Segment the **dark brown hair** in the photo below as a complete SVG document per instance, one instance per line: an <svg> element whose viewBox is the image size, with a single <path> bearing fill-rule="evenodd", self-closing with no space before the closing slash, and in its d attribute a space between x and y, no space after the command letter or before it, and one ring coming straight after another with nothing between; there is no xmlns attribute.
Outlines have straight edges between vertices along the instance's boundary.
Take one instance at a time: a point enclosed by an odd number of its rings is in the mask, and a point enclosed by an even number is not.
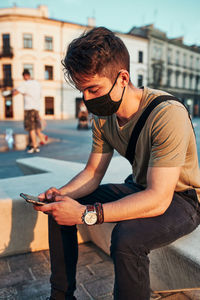
<svg viewBox="0 0 200 300"><path fill-rule="evenodd" d="M126 69L129 73L129 68L130 60L128 51L122 40L118 37L111 31L104 27L98 27L93 29L88 32L83 33L79 38L73 40L69 45L67 50L66 55L62 63L64 67L64 73L67 80L75 86L79 83L84 81L84 76L88 77L96 74L105 76L113 80L115 79L120 69Z"/></svg>
<svg viewBox="0 0 200 300"><path fill-rule="evenodd" d="M22 72L23 77L25 75L29 75L30 77L30 73L28 69L24 69L23 74Z"/></svg>

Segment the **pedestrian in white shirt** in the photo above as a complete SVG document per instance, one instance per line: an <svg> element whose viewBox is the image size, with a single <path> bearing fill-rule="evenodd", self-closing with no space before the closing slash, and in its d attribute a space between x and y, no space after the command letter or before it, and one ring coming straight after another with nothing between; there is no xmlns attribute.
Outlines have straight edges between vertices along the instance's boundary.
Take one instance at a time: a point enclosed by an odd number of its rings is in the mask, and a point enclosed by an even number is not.
<svg viewBox="0 0 200 300"><path fill-rule="evenodd" d="M29 70L25 69L22 75L23 75L24 81L22 85L12 91L12 95L16 95L20 93L23 94L24 98L24 126L25 130L29 132L29 138L31 145L27 152L30 153L40 152L40 150L37 144L36 135L38 135L41 144L44 144L46 140L47 142L48 137L44 135L41 131L41 122L39 114L41 97L41 87L38 81L34 80L32 80L30 74Z"/></svg>

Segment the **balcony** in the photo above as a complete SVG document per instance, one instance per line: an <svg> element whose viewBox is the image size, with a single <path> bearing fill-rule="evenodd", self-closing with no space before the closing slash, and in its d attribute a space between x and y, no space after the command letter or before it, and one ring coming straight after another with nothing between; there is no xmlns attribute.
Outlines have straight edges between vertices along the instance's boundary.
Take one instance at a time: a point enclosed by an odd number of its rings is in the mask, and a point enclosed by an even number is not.
<svg viewBox="0 0 200 300"><path fill-rule="evenodd" d="M13 79L11 78L7 78L9 79L1 79L0 82L0 88L14 87L13 86Z"/></svg>
<svg viewBox="0 0 200 300"><path fill-rule="evenodd" d="M11 47L3 47L2 49L1 47L0 54L0 58L7 57L12 58L14 54L13 53L13 48Z"/></svg>

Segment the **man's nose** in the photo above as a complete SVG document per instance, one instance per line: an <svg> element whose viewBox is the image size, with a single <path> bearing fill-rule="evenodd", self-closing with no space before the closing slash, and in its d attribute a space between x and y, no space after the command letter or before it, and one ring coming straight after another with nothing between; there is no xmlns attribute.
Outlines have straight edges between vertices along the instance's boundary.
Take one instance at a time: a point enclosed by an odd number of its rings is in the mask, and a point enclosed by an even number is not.
<svg viewBox="0 0 200 300"><path fill-rule="evenodd" d="M88 91L84 91L83 94L84 100L87 100L85 101L92 99L93 98L91 94L90 96L90 93Z"/></svg>

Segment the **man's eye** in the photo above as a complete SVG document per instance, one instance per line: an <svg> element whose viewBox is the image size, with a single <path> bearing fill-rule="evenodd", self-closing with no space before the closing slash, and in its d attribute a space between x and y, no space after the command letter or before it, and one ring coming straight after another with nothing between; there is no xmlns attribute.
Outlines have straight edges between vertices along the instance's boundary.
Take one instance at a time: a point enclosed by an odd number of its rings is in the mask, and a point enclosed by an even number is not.
<svg viewBox="0 0 200 300"><path fill-rule="evenodd" d="M89 93L94 94L98 92L98 89L94 89L96 90L89 90Z"/></svg>

